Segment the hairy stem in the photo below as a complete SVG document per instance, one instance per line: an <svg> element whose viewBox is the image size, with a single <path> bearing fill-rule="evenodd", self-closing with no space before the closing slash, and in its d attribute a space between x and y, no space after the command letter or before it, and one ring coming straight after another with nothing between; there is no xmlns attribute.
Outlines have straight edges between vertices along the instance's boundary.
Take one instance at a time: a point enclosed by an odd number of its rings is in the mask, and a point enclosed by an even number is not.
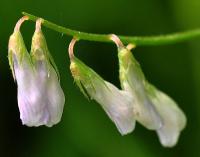
<svg viewBox="0 0 200 157"><path fill-rule="evenodd" d="M134 44L138 46L143 45L141 46L156 45L163 45L176 43L185 41L190 40L196 37L200 37L200 29L197 29L193 30L182 32L164 35L154 36L147 36L143 37L135 36L123 36L119 35L120 40L125 44L129 44L130 43ZM43 19L43 26L44 26L60 33L75 37L78 39L83 40L95 41L100 42L112 42L112 40L110 38L110 34L97 34L82 32L74 30L61 26L58 25L52 22ZM29 20L36 21L36 20L41 17L38 17L25 12L21 13L29 18Z"/></svg>

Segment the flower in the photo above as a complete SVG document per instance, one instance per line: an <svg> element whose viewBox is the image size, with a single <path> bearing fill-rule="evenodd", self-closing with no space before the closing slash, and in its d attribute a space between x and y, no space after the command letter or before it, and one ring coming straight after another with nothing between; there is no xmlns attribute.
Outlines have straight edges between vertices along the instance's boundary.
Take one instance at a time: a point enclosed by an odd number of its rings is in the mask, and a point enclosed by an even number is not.
<svg viewBox="0 0 200 157"><path fill-rule="evenodd" d="M30 111L26 108L32 108L31 103L29 102L31 90L30 85L33 81L34 78L33 75L34 72L29 53L28 53L21 34L19 29L21 25L26 18L24 17L18 21L15 28L13 33L10 37L9 42L9 47L8 56L10 65L13 75L13 76L17 83L18 87L18 105L20 112L20 117L22 121L23 124L31 125L35 124L34 120L37 121L31 111L29 112Z"/></svg>
<svg viewBox="0 0 200 157"><path fill-rule="evenodd" d="M120 46L119 49L118 53L119 63L119 68L120 80L122 89L129 92L133 96L135 100L133 104L134 108L135 119L147 128L152 130L159 129L162 125L162 121L160 117L152 103L146 94L145 87L145 85L147 82L141 69L139 64L135 59L129 50L123 46Z"/></svg>
<svg viewBox="0 0 200 157"><path fill-rule="evenodd" d="M73 48L75 41L75 39L73 39L69 47L70 61L71 59L70 69L74 78L75 82L83 93L86 96L97 101L102 107L110 118L115 124L119 131L122 135L132 132L135 126L135 121L134 119L132 101L133 101L132 97L128 92L119 90L119 89L112 84L104 80L99 75L73 55Z"/></svg>
<svg viewBox="0 0 200 157"><path fill-rule="evenodd" d="M152 130L156 130L162 145L167 147L171 147L176 144L181 130L185 127L186 123L186 118L184 114L175 102L168 96L162 92L157 89L147 81L138 62L136 60L130 50L134 47L131 44L126 47L125 48L119 38L115 35L111 35L111 39L116 43L118 47L118 51L120 80L122 89L131 93L135 101L133 102L135 119L147 128Z"/></svg>
<svg viewBox="0 0 200 157"><path fill-rule="evenodd" d="M32 96L33 98L35 97L36 102L34 103L39 103L43 110L43 114L44 122L45 122L47 126L51 126L59 122L61 118L65 101L65 97L59 81L59 74L56 66L53 59L50 54L47 46L46 41L41 29L41 25L42 19L38 19L36 22L36 29L34 34L32 38L31 55L32 60L34 65L34 71L35 69L34 77L35 77Z"/></svg>
<svg viewBox="0 0 200 157"><path fill-rule="evenodd" d="M52 58L49 57L49 52L46 44L45 39L41 31L41 22L39 19L36 23L36 30L33 36L32 42L31 53L31 57L26 49L24 42L19 30L20 26L24 19L22 18L16 25L14 32L11 36L9 42L9 60L13 74L18 86L18 105L20 113L20 117L24 125L31 126L36 126L45 125L49 127L59 122L62 114L65 98L59 82L58 76L54 68L51 64Z"/></svg>

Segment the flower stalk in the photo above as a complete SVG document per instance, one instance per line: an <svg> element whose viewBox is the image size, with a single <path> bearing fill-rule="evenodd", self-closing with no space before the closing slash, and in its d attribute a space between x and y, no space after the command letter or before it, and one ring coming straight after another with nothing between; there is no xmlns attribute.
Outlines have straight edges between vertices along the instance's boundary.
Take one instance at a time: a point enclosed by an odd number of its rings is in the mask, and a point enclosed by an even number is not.
<svg viewBox="0 0 200 157"><path fill-rule="evenodd" d="M143 36L145 37L137 36L118 36L123 43L126 44L132 43L138 46L151 46L164 45L187 41L195 38L200 37L200 29L195 29L193 30L192 30L181 32L163 35L153 36ZM100 34L88 33L70 29L56 24L47 20L43 19L43 26L63 34L75 37L81 40L95 41L98 42L108 42L112 43L112 41L110 39L110 35L108 34ZM35 22L39 17L36 16L25 12L22 12L22 14L27 16L29 19L30 20Z"/></svg>

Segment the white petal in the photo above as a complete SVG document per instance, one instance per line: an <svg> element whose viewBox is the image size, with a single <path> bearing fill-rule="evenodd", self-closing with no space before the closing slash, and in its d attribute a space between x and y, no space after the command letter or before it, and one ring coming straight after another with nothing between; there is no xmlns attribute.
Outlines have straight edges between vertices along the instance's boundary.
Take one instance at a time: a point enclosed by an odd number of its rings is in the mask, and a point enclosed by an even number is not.
<svg viewBox="0 0 200 157"><path fill-rule="evenodd" d="M48 97L48 102L49 104L47 106L50 116L51 120L50 119L50 124L47 124L50 126L57 123L61 120L62 112L63 114L63 109L65 101L65 97L56 73L54 69L51 67L50 66L50 71L48 81L48 91L47 89Z"/></svg>
<svg viewBox="0 0 200 157"><path fill-rule="evenodd" d="M35 70L36 68L35 75L35 80L33 89L36 91L38 95L36 96L38 101L43 106L43 113L40 115L44 117L43 122L44 122L43 125L49 126L49 127L53 125L58 123L60 121L62 114L65 101L65 97L60 85L57 75L55 71L51 65L46 65L48 64L44 61L37 61L35 64Z"/></svg>
<svg viewBox="0 0 200 157"><path fill-rule="evenodd" d="M186 123L186 118L184 114L174 101L172 99L162 92L154 88L154 92L156 93L152 94L150 93L149 95L152 101L159 113L163 121L163 126L159 129L157 131L160 141L161 142L163 146L170 147L174 146L177 143L181 130L185 127Z"/></svg>
<svg viewBox="0 0 200 157"><path fill-rule="evenodd" d="M61 89L57 75L52 67L50 65L50 71L47 67L47 63L41 61L37 62L33 68L26 58L24 59L19 67L17 60L14 61L14 68L17 82L18 86L18 104L20 112L20 117L24 125L31 126L38 126L42 125L51 126L59 122L60 121L63 110L65 99L62 89Z"/></svg>
<svg viewBox="0 0 200 157"><path fill-rule="evenodd" d="M37 93L34 89L35 84L34 83L35 80L34 73L33 69L31 65L30 60L27 59L29 58L25 58L21 61L20 66L17 60L14 60L14 67L16 78L17 83L18 87L18 104L20 112L20 117L22 121L23 124L30 126L37 126L42 124L41 120L43 115L43 111L44 105L40 104L40 100L38 100L39 93ZM41 96L40 96L41 98L43 97Z"/></svg>
<svg viewBox="0 0 200 157"><path fill-rule="evenodd" d="M135 121L133 113L133 108L132 103L133 99L131 95L129 95L129 93L124 91L120 91L120 90L110 83L105 81L104 83L94 78L91 83L92 84L87 87L85 87L90 96L98 102L103 108L113 122L114 122L118 129L121 134L124 135L129 133L133 131L135 127Z"/></svg>
<svg viewBox="0 0 200 157"><path fill-rule="evenodd" d="M124 90L125 90L131 93L135 100L133 106L134 106L135 116L136 120L138 121L147 128L153 130L160 128L162 126L162 122L160 117L152 103L146 95L145 88L145 84L146 80L143 77L143 75L137 64L132 64L134 63L130 62L128 69L123 75L125 75L124 78L124 80L121 80L122 85Z"/></svg>

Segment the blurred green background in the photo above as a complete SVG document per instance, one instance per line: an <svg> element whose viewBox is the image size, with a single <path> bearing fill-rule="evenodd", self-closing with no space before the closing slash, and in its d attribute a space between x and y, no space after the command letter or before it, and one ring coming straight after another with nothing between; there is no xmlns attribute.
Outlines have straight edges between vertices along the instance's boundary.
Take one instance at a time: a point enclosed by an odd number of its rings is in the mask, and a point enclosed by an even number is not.
<svg viewBox="0 0 200 157"><path fill-rule="evenodd" d="M46 0L0 0L0 7L0 101L0 157L7 157L103 157L194 157L200 157L200 45L200 38L183 43L163 46L139 47L134 50L134 54L141 65L148 80L167 93L174 98L185 113L188 119L187 127L182 133L179 141L176 147L172 148L163 148L159 142L155 132L147 130L138 124L134 132L126 136L121 136L113 124L99 105L93 101L89 102L83 96L75 85L69 71L69 59L67 53L67 48L71 37L63 35L48 29L43 28L49 47L61 74L61 83L66 95L66 103L62 120L59 124L51 128L42 127L36 128L29 128L21 125L17 103L16 92L17 88L14 82L9 69L7 58L7 46L9 37L13 30L15 24L21 16L21 12L24 11L34 14L61 25L77 30L98 33L113 33L125 35L156 35L191 29L200 27L200 0L106 0L58 0L54 1ZM118 72L118 65L116 47L112 44L81 41L76 46L76 55L87 64L100 74L104 78L119 87ZM26 22L21 29L28 49L30 49L31 37L34 31L34 22Z"/></svg>

